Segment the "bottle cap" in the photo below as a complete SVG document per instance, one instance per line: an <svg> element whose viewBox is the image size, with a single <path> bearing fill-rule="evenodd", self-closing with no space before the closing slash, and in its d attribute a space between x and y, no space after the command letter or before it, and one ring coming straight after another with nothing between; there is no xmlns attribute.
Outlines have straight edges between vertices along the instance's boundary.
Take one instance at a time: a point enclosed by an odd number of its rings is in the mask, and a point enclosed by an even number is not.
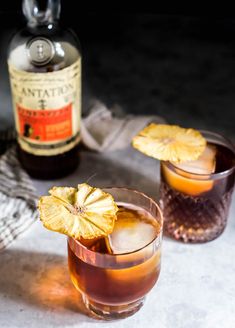
<svg viewBox="0 0 235 328"><path fill-rule="evenodd" d="M39 66L47 64L53 57L55 53L54 45L53 44L49 39L42 37L37 37L30 40L27 45L28 57L29 55L30 60L34 65L38 65Z"/></svg>

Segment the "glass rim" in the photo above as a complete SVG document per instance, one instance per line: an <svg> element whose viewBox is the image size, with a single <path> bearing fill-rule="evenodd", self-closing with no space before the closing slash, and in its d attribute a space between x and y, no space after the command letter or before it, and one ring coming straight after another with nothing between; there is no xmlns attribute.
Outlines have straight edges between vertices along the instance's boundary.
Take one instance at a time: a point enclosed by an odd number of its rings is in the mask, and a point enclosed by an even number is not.
<svg viewBox="0 0 235 328"><path fill-rule="evenodd" d="M190 179L207 180L215 180L227 176L235 170L235 164L230 168L221 172L215 173L206 174L194 173L180 168L176 166L176 165L169 161L162 161L168 168L172 169L175 173L183 176ZM217 137L222 138L225 143L226 143L225 147L229 148L234 154L235 157L235 145L231 142L232 141L223 135L212 131L206 130L198 130L203 134L208 134L212 136ZM188 175L189 174L192 176L188 177Z"/></svg>
<svg viewBox="0 0 235 328"><path fill-rule="evenodd" d="M151 245L156 241L160 244L162 236L163 228L163 215L159 205L157 203L153 198L140 191L135 190L135 189L124 187L103 187L102 190L107 191L111 189L129 191L142 196L143 197L149 200L156 207L160 217L161 222L160 231L152 240L145 245L133 251L121 253L122 254L105 254L93 251L89 249L77 240L71 237L68 237L68 240L72 240L87 253L91 255L91 256L95 254L97 257L97 255L102 257L111 258L123 257L132 255L142 251Z"/></svg>

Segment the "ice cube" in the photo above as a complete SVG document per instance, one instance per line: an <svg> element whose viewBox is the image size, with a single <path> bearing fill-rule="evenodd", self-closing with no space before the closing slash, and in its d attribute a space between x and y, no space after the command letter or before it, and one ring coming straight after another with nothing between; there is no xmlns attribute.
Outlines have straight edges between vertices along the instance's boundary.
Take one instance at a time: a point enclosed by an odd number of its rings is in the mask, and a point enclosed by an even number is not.
<svg viewBox="0 0 235 328"><path fill-rule="evenodd" d="M202 155L195 161L190 161L174 165L178 168L186 171L191 173L200 174L210 174L215 172L216 162L216 147L212 145L207 145Z"/></svg>
<svg viewBox="0 0 235 328"><path fill-rule="evenodd" d="M151 222L140 220L137 218L128 217L126 218L122 218L117 220L113 231L109 236L109 242L111 250L115 254L120 254L132 252L137 250L145 246L153 240L157 234L157 229Z"/></svg>

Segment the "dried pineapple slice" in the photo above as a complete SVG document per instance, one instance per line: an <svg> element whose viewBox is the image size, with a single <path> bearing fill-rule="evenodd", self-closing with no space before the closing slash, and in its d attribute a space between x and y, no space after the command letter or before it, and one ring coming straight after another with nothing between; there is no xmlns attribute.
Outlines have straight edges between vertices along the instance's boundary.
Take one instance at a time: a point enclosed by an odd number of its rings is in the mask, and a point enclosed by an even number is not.
<svg viewBox="0 0 235 328"><path fill-rule="evenodd" d="M157 124L152 123L139 132L139 134L133 138L132 143L133 147L137 149L143 153L154 158L165 161L171 161L176 163L180 163L185 161L189 161L196 160L202 154L204 150L206 145L206 141L199 131L192 129L186 129L175 125L171 125Z"/></svg>
<svg viewBox="0 0 235 328"><path fill-rule="evenodd" d="M85 183L79 184L77 188L61 187L53 187L50 191L49 189L50 196L43 196L40 198L38 207L40 214L40 218L44 226L50 230L60 232L76 239L93 239L98 237L105 236L112 232L116 218L116 213L118 208L114 201L113 197L109 194L104 192L100 189L92 187Z"/></svg>

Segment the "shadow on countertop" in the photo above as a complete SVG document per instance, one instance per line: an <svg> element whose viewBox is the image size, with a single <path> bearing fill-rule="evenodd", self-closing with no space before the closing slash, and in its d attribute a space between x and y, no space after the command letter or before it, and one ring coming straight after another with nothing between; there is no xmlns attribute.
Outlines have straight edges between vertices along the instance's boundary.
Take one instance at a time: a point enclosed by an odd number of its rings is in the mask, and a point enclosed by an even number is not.
<svg viewBox="0 0 235 328"><path fill-rule="evenodd" d="M72 285L68 272L66 258L53 254L39 253L30 251L9 249L0 254L1 263L0 274L0 293L6 298L19 303L19 310L24 317L24 303L37 309L52 313L51 318L51 323L53 323L53 313L60 315L64 313L74 313L87 314L88 313L83 304L80 295ZM79 316L79 322L83 320L88 321L92 319ZM61 326L57 316L54 320L54 324ZM71 315L71 324L74 323L74 316Z"/></svg>

